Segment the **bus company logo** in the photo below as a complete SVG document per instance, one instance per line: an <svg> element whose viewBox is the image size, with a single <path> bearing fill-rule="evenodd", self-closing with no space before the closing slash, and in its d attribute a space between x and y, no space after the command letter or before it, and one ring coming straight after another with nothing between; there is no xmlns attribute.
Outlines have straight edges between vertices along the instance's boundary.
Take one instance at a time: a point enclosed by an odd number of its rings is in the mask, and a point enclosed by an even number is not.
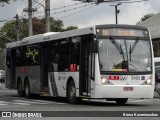
<svg viewBox="0 0 160 120"><path fill-rule="evenodd" d="M2 112L2 117L12 117L11 114L11 112Z"/></svg>
<svg viewBox="0 0 160 120"><path fill-rule="evenodd" d="M121 76L120 80L122 81L126 81L128 78L128 76Z"/></svg>
<svg viewBox="0 0 160 120"><path fill-rule="evenodd" d="M141 80L145 80L145 76L141 76Z"/></svg>

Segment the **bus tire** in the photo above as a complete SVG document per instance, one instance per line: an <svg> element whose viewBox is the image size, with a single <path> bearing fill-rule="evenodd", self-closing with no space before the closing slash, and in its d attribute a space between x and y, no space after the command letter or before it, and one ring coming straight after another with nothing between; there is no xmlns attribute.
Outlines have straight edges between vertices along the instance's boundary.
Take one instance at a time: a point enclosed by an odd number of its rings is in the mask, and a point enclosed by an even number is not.
<svg viewBox="0 0 160 120"><path fill-rule="evenodd" d="M26 80L25 85L25 97L28 98L30 97L30 85L28 80Z"/></svg>
<svg viewBox="0 0 160 120"><path fill-rule="evenodd" d="M117 97L116 102L118 105L123 105L127 103L128 99L129 98L118 98Z"/></svg>
<svg viewBox="0 0 160 120"><path fill-rule="evenodd" d="M76 96L76 89L74 81L73 80L71 81L70 82L67 88L67 101L72 104L76 104L80 102L82 99L77 97Z"/></svg>
<svg viewBox="0 0 160 120"><path fill-rule="evenodd" d="M24 92L22 88L22 82L19 78L17 85L17 92L20 97L23 97L24 96Z"/></svg>

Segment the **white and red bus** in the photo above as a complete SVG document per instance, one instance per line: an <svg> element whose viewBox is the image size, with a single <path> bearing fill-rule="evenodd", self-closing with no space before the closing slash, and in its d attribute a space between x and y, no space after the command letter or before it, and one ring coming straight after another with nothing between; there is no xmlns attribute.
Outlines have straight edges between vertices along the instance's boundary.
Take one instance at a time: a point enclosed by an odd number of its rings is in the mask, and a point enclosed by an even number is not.
<svg viewBox="0 0 160 120"><path fill-rule="evenodd" d="M53 32L28 37L16 42L8 43L6 49L6 87L12 89L17 89L19 95L28 97L32 94L38 94L42 96L66 97L70 103L75 103L79 101L83 98L94 99L103 99L115 101L119 104L125 104L129 98L153 98L155 81L154 76L155 75L154 66L152 44L149 32L147 28L129 25L98 25L94 26L60 33L51 33Z"/></svg>

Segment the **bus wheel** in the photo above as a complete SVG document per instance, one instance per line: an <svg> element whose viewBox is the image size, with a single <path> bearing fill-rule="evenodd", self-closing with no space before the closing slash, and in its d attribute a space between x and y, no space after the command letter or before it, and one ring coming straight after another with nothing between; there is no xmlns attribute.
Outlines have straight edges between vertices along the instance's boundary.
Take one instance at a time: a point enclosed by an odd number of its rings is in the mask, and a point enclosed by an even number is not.
<svg viewBox="0 0 160 120"><path fill-rule="evenodd" d="M17 90L18 94L20 97L24 96L24 93L22 89L22 82L23 81L19 80L17 86Z"/></svg>
<svg viewBox="0 0 160 120"><path fill-rule="evenodd" d="M30 96L30 85L28 79L25 83L25 97L29 98Z"/></svg>
<svg viewBox="0 0 160 120"><path fill-rule="evenodd" d="M123 105L127 103L128 99L129 98L118 98L117 97L116 102L118 105Z"/></svg>
<svg viewBox="0 0 160 120"><path fill-rule="evenodd" d="M76 90L74 81L71 81L68 86L67 89L67 99L69 103L74 104L75 104L81 101L81 98L77 98L76 95Z"/></svg>

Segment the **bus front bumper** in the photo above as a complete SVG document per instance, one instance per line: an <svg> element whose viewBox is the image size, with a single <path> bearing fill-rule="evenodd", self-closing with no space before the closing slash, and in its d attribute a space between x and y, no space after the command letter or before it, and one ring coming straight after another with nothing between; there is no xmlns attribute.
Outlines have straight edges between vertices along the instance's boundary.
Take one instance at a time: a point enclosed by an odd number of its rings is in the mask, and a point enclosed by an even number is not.
<svg viewBox="0 0 160 120"><path fill-rule="evenodd" d="M154 92L154 86L150 85L96 85L94 90L92 92L91 98L153 98Z"/></svg>

